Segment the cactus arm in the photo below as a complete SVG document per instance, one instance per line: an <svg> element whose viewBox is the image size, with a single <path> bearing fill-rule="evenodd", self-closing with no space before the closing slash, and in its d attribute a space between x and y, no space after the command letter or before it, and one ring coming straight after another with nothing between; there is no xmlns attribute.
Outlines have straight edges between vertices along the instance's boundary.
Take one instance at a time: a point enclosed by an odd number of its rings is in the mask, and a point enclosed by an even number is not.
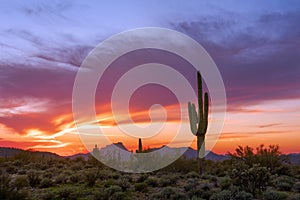
<svg viewBox="0 0 300 200"><path fill-rule="evenodd" d="M204 123L203 132L205 134L207 132L208 120L209 104L208 93L205 93L204 100L204 121L203 125Z"/></svg>
<svg viewBox="0 0 300 200"><path fill-rule="evenodd" d="M192 103L192 105L193 115L195 116L196 126L198 124L199 120L196 110L195 104Z"/></svg>
<svg viewBox="0 0 300 200"><path fill-rule="evenodd" d="M190 127L191 131L195 136L197 133L197 122L198 120L196 111L195 106L195 105L190 103L189 101L188 103L188 111L189 115Z"/></svg>

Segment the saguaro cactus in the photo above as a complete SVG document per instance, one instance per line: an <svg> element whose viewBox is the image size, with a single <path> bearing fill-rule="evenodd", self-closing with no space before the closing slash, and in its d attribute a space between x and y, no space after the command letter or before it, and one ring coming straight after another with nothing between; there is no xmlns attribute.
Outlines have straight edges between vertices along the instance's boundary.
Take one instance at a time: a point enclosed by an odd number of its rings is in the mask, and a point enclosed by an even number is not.
<svg viewBox="0 0 300 200"><path fill-rule="evenodd" d="M204 93L204 104L203 101L203 97L202 78L200 73L198 70L197 74L198 90L198 114L196 110L195 104L188 102L188 110L189 114L190 126L192 132L196 137L197 135L197 148L198 158L197 156L198 162L198 168L199 174L202 174L204 170L204 164L205 156L204 158L205 150L205 136L207 131L208 119L209 104L208 93Z"/></svg>
<svg viewBox="0 0 300 200"><path fill-rule="evenodd" d="M143 152L142 143L142 142L141 138L139 138L138 143L138 150L136 150L136 153L142 153Z"/></svg>

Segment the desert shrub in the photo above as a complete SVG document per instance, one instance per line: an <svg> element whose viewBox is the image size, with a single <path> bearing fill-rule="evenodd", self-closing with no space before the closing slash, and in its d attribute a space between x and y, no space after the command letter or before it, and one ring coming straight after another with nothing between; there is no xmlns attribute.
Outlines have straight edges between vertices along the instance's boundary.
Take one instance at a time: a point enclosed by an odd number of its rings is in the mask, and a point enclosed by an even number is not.
<svg viewBox="0 0 300 200"><path fill-rule="evenodd" d="M241 191L236 194L234 199L237 200L252 200L253 199L253 195L250 193L248 193L244 191Z"/></svg>
<svg viewBox="0 0 300 200"><path fill-rule="evenodd" d="M123 192L116 192L108 199L115 200L129 200L132 198L130 198Z"/></svg>
<svg viewBox="0 0 300 200"><path fill-rule="evenodd" d="M95 200L104 200L108 199L108 196L104 188L96 188L98 189L93 189L92 196L92 198L90 199Z"/></svg>
<svg viewBox="0 0 300 200"><path fill-rule="evenodd" d="M52 178L54 176L53 172L47 170L47 171L44 172L42 176L46 178Z"/></svg>
<svg viewBox="0 0 300 200"><path fill-rule="evenodd" d="M2 170L0 170L0 199L26 199L28 195L28 192L25 190L19 189L21 190L16 190L13 188L9 186L10 181L10 177L8 173L6 171ZM23 183L22 184L23 186Z"/></svg>
<svg viewBox="0 0 300 200"><path fill-rule="evenodd" d="M170 186L172 185L172 181L170 179L164 178L160 178L159 181L158 185L161 187L165 187Z"/></svg>
<svg viewBox="0 0 300 200"><path fill-rule="evenodd" d="M63 184L67 183L68 178L63 174L59 174L55 179L55 183L58 184Z"/></svg>
<svg viewBox="0 0 300 200"><path fill-rule="evenodd" d="M165 187L167 188L163 188L160 193L162 198L167 199L186 199L186 196L181 192L177 189L175 188L169 187Z"/></svg>
<svg viewBox="0 0 300 200"><path fill-rule="evenodd" d="M215 193L212 195L211 200L229 200L233 199L233 195L231 191L229 190L222 190L221 192Z"/></svg>
<svg viewBox="0 0 300 200"><path fill-rule="evenodd" d="M115 172L111 173L109 177L117 180L118 179L120 178L120 174Z"/></svg>
<svg viewBox="0 0 300 200"><path fill-rule="evenodd" d="M26 170L24 169L19 169L17 173L20 175L26 175Z"/></svg>
<svg viewBox="0 0 300 200"><path fill-rule="evenodd" d="M29 183L31 187L35 187L39 185L41 180L40 177L40 176L39 172L38 172L34 170L29 170L27 173L27 178L28 176Z"/></svg>
<svg viewBox="0 0 300 200"><path fill-rule="evenodd" d="M298 193L299 194L295 194L290 197L289 200L299 200L300 198L300 194Z"/></svg>
<svg viewBox="0 0 300 200"><path fill-rule="evenodd" d="M75 173L73 174L69 177L71 183L77 183L83 179L85 178L82 176L82 174Z"/></svg>
<svg viewBox="0 0 300 200"><path fill-rule="evenodd" d="M117 185L121 187L123 192L127 190L127 189L131 187L131 185L129 181L127 180L129 179L122 178L120 179L116 182L117 184Z"/></svg>
<svg viewBox="0 0 300 200"><path fill-rule="evenodd" d="M222 177L220 180L220 186L222 190L229 189L231 187L232 183L232 181L230 177L226 176L227 177Z"/></svg>
<svg viewBox="0 0 300 200"><path fill-rule="evenodd" d="M73 189L68 187L64 187L60 189L57 193L57 198L54 199L67 200L76 200L77 198L77 194L73 192Z"/></svg>
<svg viewBox="0 0 300 200"><path fill-rule="evenodd" d="M100 170L98 174L99 178L99 179L104 180L109 178L110 176L111 171L109 170L107 170L103 169L105 170Z"/></svg>
<svg viewBox="0 0 300 200"><path fill-rule="evenodd" d="M138 183L134 184L135 190L141 192L147 192L148 190L148 185L147 184L143 182L144 183Z"/></svg>
<svg viewBox="0 0 300 200"><path fill-rule="evenodd" d="M286 176L281 176L277 178L273 181L274 186L279 190L284 191L290 191L292 188L294 184L294 182L293 178Z"/></svg>
<svg viewBox="0 0 300 200"><path fill-rule="evenodd" d="M190 172L186 174L186 178L199 178L199 174L197 172L193 171Z"/></svg>
<svg viewBox="0 0 300 200"><path fill-rule="evenodd" d="M273 175L283 164L283 162L287 162L288 160L287 156L282 155L280 151L279 150L279 146L277 145L269 145L269 147L264 147L264 145L260 145L260 146L256 148L256 151L252 148L248 146L244 147L238 146L234 153L230 153L231 159L231 160L235 161L242 162L250 167L254 167L253 166L258 164L261 166L267 168Z"/></svg>
<svg viewBox="0 0 300 200"><path fill-rule="evenodd" d="M6 172L10 174L16 174L18 171L17 166L16 168L13 164L12 166L7 166L6 168Z"/></svg>
<svg viewBox="0 0 300 200"><path fill-rule="evenodd" d="M81 168L83 168L81 164L75 164L71 166L70 169L74 171L78 171L83 169Z"/></svg>
<svg viewBox="0 0 300 200"><path fill-rule="evenodd" d="M150 175L146 174L140 174L137 180L135 181L139 183L140 183L145 181L148 177Z"/></svg>
<svg viewBox="0 0 300 200"><path fill-rule="evenodd" d="M95 185L96 181L98 178L98 171L96 170L88 170L84 173L87 184L87 186L92 187Z"/></svg>
<svg viewBox="0 0 300 200"><path fill-rule="evenodd" d="M169 187L165 187L167 188L163 188L160 192L154 193L153 192L150 196L151 199L164 199L179 200L183 199L181 200L187 199L187 196L179 190L177 188Z"/></svg>
<svg viewBox="0 0 300 200"><path fill-rule="evenodd" d="M174 173L175 172L184 173L184 174L188 173L192 171L196 171L197 167L197 161L194 159L189 159L184 156L182 156L174 162L168 166L162 169L161 171L170 172Z"/></svg>
<svg viewBox="0 0 300 200"><path fill-rule="evenodd" d="M295 183L293 187L293 190L300 193L300 182L299 181Z"/></svg>
<svg viewBox="0 0 300 200"><path fill-rule="evenodd" d="M102 182L102 183L105 188L109 187L113 185L116 185L116 180L112 179L108 179L103 181Z"/></svg>
<svg viewBox="0 0 300 200"><path fill-rule="evenodd" d="M15 188L15 189L19 190L25 187L29 187L29 183L28 178L26 175L18 175L16 176L11 180L10 185L11 188Z"/></svg>
<svg viewBox="0 0 300 200"><path fill-rule="evenodd" d="M53 186L53 183L51 179L46 177L42 179L40 183L40 188L47 188Z"/></svg>
<svg viewBox="0 0 300 200"><path fill-rule="evenodd" d="M266 167L262 167L258 165L254 165L251 167L248 166L243 163L237 163L234 168L229 174L229 175L232 180L233 184L239 187L243 190L249 192L253 194L257 191L264 191L269 183L270 179L270 174Z"/></svg>
<svg viewBox="0 0 300 200"><path fill-rule="evenodd" d="M267 200L283 200L287 199L288 196L287 193L278 191L268 190L264 193L264 199Z"/></svg>
<svg viewBox="0 0 300 200"><path fill-rule="evenodd" d="M110 197L114 194L118 192L122 192L122 188L120 186L114 185L112 186L111 186L105 189L105 193Z"/></svg>
<svg viewBox="0 0 300 200"><path fill-rule="evenodd" d="M145 182L146 184L153 187L157 187L159 183L159 179L154 177L149 177Z"/></svg>
<svg viewBox="0 0 300 200"><path fill-rule="evenodd" d="M52 200L54 198L52 192L48 191L46 191L40 195L39 198L42 200Z"/></svg>

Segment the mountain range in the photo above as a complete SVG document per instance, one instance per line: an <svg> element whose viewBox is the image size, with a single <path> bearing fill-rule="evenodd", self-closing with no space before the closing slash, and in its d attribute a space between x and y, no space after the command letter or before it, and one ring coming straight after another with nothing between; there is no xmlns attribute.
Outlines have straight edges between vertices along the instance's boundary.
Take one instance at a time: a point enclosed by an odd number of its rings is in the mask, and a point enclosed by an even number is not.
<svg viewBox="0 0 300 200"><path fill-rule="evenodd" d="M72 159L74 159L78 157L82 157L86 159L92 153L88 153L84 154L85 153L76 154L69 156L61 156L57 154L49 152L46 152L27 150L18 149L16 148L0 147L0 157L11 157L19 154L23 152L28 152L37 155L48 157L66 157ZM193 159L197 158L197 151L194 149L190 147L185 147L173 148L166 146L161 146L163 147L149 149L146 151L155 151L160 150L162 154L165 151L178 152L180 153L188 159ZM114 152L118 149L119 153L121 148L121 156L126 158L127 157L132 153L120 142L117 143L111 144L98 150L100 151L99 152L106 155L110 152ZM217 161L222 161L228 159L229 159L229 155L217 154L211 151L205 151L206 157L204 157L208 160ZM300 164L300 153L293 153L291 154L287 154L292 164Z"/></svg>

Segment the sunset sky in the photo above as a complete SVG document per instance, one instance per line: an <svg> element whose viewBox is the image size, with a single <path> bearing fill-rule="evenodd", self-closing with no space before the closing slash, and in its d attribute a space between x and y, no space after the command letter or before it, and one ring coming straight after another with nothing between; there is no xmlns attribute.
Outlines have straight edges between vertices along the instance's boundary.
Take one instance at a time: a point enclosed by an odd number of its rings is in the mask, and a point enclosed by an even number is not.
<svg viewBox="0 0 300 200"><path fill-rule="evenodd" d="M158 27L167 28L184 33L200 43L214 60L223 78L227 97L227 112L224 126L218 141L211 151L218 153L226 153L233 150L239 145L257 146L261 144L279 144L283 153L300 152L300 130L300 2L295 0L277 1L201 1L165 0L141 1L137 0L127 1L19 1L3 1L0 7L0 146L54 152L64 156L87 151L82 143L74 125L72 110L72 90L77 71L82 62L91 50L102 41L114 34L130 29L144 27ZM96 96L97 124L106 130L113 143L121 141L130 149L137 149L137 138L126 137L120 133L112 117L110 109L110 95L117 80L121 77L122 73L130 68L132 63L139 63L139 57L146 59L154 58L175 68L182 67L182 72L196 89L196 72L189 69L185 62L158 51L147 51L147 58L137 52L123 60L117 61L99 84ZM154 104L159 103L167 109L167 127L157 136L144 140L144 147L158 147L169 143L175 133L176 123L180 115L178 102L172 92L157 85L148 85L138 89L132 97L129 109L134 121L141 124L149 122L148 109ZM162 120L160 113L154 113L154 122ZM86 124L87 129L93 129L93 125ZM188 131L188 121L186 116L185 125ZM208 133L208 140L215 135ZM196 103L196 98L190 100ZM130 122L124 119L125 124ZM196 147L194 142L191 147Z"/></svg>

